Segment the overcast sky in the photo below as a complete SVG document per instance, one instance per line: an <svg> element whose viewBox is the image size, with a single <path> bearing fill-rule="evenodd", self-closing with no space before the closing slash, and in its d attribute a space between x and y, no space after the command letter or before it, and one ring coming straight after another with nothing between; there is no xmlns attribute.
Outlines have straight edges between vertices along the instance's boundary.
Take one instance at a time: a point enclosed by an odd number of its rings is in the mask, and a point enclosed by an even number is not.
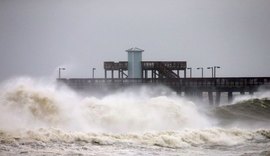
<svg viewBox="0 0 270 156"><path fill-rule="evenodd" d="M104 77L103 61L127 61L127 55L125 50L135 46L145 50L143 54L143 60L152 61L150 60L187 61L189 67L203 67L219 65L218 76L270 76L270 0L0 0L0 80L6 79L17 76L26 76L39 77L57 75L57 70L59 66L68 68L63 73L63 77L91 77L91 68L97 68L96 73L97 77ZM194 69L193 76L199 76L200 72ZM210 71L205 71L205 76L210 76Z"/></svg>

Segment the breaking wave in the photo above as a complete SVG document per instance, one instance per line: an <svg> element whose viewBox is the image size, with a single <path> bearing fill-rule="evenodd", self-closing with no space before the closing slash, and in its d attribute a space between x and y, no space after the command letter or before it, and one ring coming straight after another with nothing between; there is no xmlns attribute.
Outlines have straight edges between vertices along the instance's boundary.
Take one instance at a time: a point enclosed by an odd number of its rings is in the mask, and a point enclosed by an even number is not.
<svg viewBox="0 0 270 156"><path fill-rule="evenodd" d="M220 125L225 126L225 127L229 126L231 127L232 125L244 128L270 128L270 102L269 97L264 96L260 98L258 97L254 97L246 98L241 101L238 100L237 102L231 105L227 105L215 108L212 112L212 117L218 118L219 120Z"/></svg>
<svg viewBox="0 0 270 156"><path fill-rule="evenodd" d="M172 148L176 148L204 146L231 146L245 143L255 141L263 141L270 138L270 131L262 130L250 131L246 130L234 129L210 128L206 129L187 129L179 131L166 131L158 132L136 133L123 133L119 134L113 133L93 133L71 132L67 132L62 130L56 129L43 129L31 130L14 134L2 131L0 134L0 139L1 143L16 144L21 144L26 142L31 143L40 142L44 144L49 143L61 142L64 143L73 143L80 144L80 143L96 145L119 145L123 144L136 145L141 145L156 146Z"/></svg>
<svg viewBox="0 0 270 156"><path fill-rule="evenodd" d="M45 85L30 79L20 79L2 86L0 97L1 101L0 108L2 112L0 116L1 129L7 128L11 129L22 128L48 128L53 127L71 130L119 132L145 131L152 130L178 130L184 128L198 128L209 127L211 124L206 116L198 110L197 106L192 102L176 96L153 96L149 94L150 90L146 88L140 90L141 93L130 91L120 93L116 93L100 98L92 96L85 97L81 97L70 90L63 88L58 88L54 85Z"/></svg>
<svg viewBox="0 0 270 156"><path fill-rule="evenodd" d="M246 125L250 125L250 119L256 119L256 121L263 121L263 124L269 123L269 117L270 103L267 98L261 99L246 99L235 104L216 108L210 113L200 108L193 102L177 96L173 94L153 94L153 90L145 87L135 91L129 90L122 92L116 92L109 95L97 97L93 96L82 96L67 88L58 86L53 83L46 83L28 78L22 78L3 83L0 88L0 142L11 147L28 144L35 144L35 146L44 146L48 143L68 143L98 145L118 145L153 146L173 148L178 148L204 146L229 146L245 144L248 142L262 142L270 139L270 131L267 127L263 130L261 126L244 129L240 126L231 125L232 121L240 121L248 116L248 121ZM0 146L0 148L5 148L5 146Z"/></svg>

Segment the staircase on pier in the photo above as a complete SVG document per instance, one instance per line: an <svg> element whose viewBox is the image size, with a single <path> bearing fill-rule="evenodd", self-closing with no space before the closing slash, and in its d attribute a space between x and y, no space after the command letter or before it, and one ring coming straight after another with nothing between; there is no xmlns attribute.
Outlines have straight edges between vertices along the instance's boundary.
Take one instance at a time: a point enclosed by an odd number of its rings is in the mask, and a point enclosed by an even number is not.
<svg viewBox="0 0 270 156"><path fill-rule="evenodd" d="M159 76L163 78L179 78L179 76L167 67L166 66L164 63L160 62L159 62L154 65L155 67L153 68L156 68L159 73Z"/></svg>

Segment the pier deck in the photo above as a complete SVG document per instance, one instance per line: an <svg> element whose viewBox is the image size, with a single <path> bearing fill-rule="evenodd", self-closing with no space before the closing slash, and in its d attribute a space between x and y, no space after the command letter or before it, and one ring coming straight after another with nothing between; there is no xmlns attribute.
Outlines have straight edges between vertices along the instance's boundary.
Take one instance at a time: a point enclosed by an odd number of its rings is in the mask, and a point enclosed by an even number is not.
<svg viewBox="0 0 270 156"><path fill-rule="evenodd" d="M180 94L184 93L187 96L194 96L201 97L203 92L208 92L209 102L212 106L214 103L219 106L220 100L220 95L223 91L228 93L228 99L230 103L233 97L233 92L238 92L245 95L245 92L252 94L257 91L260 87L270 89L270 77L221 77L217 78L145 78L139 79L117 78L97 78L93 79L83 78L58 79L58 81L63 83L76 90L98 90L104 88L117 89L134 86L149 85L153 86L162 85L169 87L175 91ZM213 92L215 92L216 98L214 102L213 96Z"/></svg>

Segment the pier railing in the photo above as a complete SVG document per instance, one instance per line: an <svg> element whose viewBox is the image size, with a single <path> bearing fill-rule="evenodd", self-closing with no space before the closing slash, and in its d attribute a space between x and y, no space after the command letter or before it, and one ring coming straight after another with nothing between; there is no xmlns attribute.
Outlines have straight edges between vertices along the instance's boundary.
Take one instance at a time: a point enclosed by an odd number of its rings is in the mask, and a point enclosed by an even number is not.
<svg viewBox="0 0 270 156"><path fill-rule="evenodd" d="M118 86L141 85L147 84L154 85L165 85L172 88L177 89L191 88L195 88L203 90L207 90L215 88L216 89L255 89L258 87L263 85L270 86L270 78L268 77L222 77L220 78L173 78L169 79L163 78L151 79L153 78L145 79L117 79L119 78L112 79L94 78L96 79L81 78L59 79L58 80L65 83L70 86L106 86L104 85L111 86Z"/></svg>
<svg viewBox="0 0 270 156"><path fill-rule="evenodd" d="M58 82L63 83L67 85L72 88L79 90L99 91L103 91L114 90L134 86L148 85L152 86L163 85L168 87L180 94L184 93L185 96L191 96L202 97L202 92L207 92L209 99L209 105L220 105L221 92L228 92L228 101L232 103L233 96L233 92L239 92L243 95L248 91L250 95L257 91L261 87L265 89L270 89L270 77L221 77L219 78L155 78L133 79L122 79L116 78L106 79L100 78L92 79L84 78L58 79ZM215 101L214 99L213 92L215 92Z"/></svg>

